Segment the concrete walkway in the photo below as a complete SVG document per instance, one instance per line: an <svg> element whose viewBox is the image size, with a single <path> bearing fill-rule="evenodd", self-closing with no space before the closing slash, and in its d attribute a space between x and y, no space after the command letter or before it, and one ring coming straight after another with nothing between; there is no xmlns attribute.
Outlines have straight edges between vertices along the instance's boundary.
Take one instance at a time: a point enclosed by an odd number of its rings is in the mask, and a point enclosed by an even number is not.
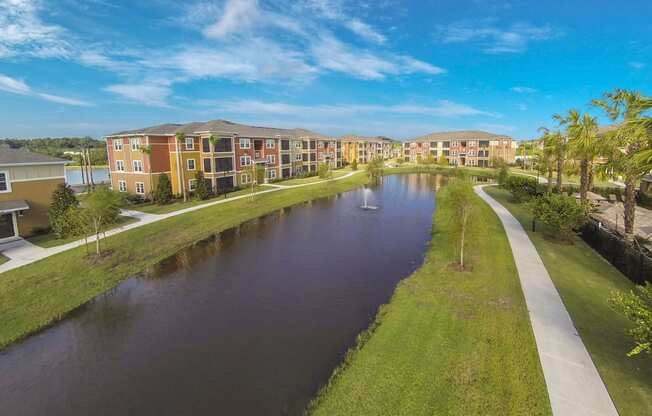
<svg viewBox="0 0 652 416"><path fill-rule="evenodd" d="M86 240L82 239L50 248L42 248L32 244L22 238L18 240L0 245L0 253L11 260L0 265L0 273L6 272L62 252L84 245ZM107 237L162 220L206 208L211 206L223 204L249 197L253 194L244 194L239 196L216 200L163 214L151 214L133 210L122 210L121 214L135 218L139 221L109 230L105 233ZM334 179L319 181L296 185L277 185L261 191L255 192L254 195L258 195L301 187L315 185L330 181L345 179L363 171L354 171ZM94 242L96 237L92 236L87 239L89 243Z"/></svg>
<svg viewBox="0 0 652 416"><path fill-rule="evenodd" d="M504 207L483 191L483 186L475 186L476 193L491 206L502 222L510 243L529 314L554 416L604 415L618 415L610 396L563 303L536 249L517 219Z"/></svg>

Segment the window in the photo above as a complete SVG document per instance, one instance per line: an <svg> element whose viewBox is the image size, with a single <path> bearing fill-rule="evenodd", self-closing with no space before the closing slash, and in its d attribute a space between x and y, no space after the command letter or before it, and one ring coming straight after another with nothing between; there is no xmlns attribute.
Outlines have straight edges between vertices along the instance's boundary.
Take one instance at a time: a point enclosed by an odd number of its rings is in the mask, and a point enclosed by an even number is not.
<svg viewBox="0 0 652 416"><path fill-rule="evenodd" d="M443 141L442 143L442 147L445 148L449 148L450 146L450 142L448 141Z"/></svg>
<svg viewBox="0 0 652 416"><path fill-rule="evenodd" d="M303 159L302 155L300 154L295 154L295 161L302 161Z"/></svg>
<svg viewBox="0 0 652 416"><path fill-rule="evenodd" d="M140 145L140 138L132 138L130 139L131 149L132 151L136 151L139 149Z"/></svg>
<svg viewBox="0 0 652 416"><path fill-rule="evenodd" d="M270 164L275 164L275 155L267 155L267 162Z"/></svg>
<svg viewBox="0 0 652 416"><path fill-rule="evenodd" d="M142 182L136 182L135 185L136 189L136 193L139 194L144 194L145 192L144 187L144 183Z"/></svg>
<svg viewBox="0 0 652 416"><path fill-rule="evenodd" d="M322 149L324 148L324 144L326 144L322 141L319 141L318 146L321 150Z"/></svg>
<svg viewBox="0 0 652 416"><path fill-rule="evenodd" d="M266 147L267 149L271 149L275 148L275 141L272 139L267 139L266 142Z"/></svg>
<svg viewBox="0 0 652 416"><path fill-rule="evenodd" d="M203 161L203 170L208 173L212 172L211 165L211 159L209 158L204 158Z"/></svg>
<svg viewBox="0 0 652 416"><path fill-rule="evenodd" d="M247 155L245 155L240 157L240 165L243 166L248 166L250 163L251 165L251 157Z"/></svg>
<svg viewBox="0 0 652 416"><path fill-rule="evenodd" d="M252 146L251 145L250 139L244 138L240 138L239 141L239 145L241 149L248 149Z"/></svg>
<svg viewBox="0 0 652 416"><path fill-rule="evenodd" d="M302 147L302 141L296 141L294 142L295 148L296 149L301 149Z"/></svg>
<svg viewBox="0 0 652 416"><path fill-rule="evenodd" d="M9 180L8 172L4 171L6 172L0 172L0 192L2 193L11 192L11 188Z"/></svg>
<svg viewBox="0 0 652 416"><path fill-rule="evenodd" d="M275 179L276 177L276 171L274 170L268 170L267 173L267 178L270 179Z"/></svg>
<svg viewBox="0 0 652 416"><path fill-rule="evenodd" d="M232 139L228 138L222 138L218 140L218 141L215 145L215 151L218 152L231 152L232 150Z"/></svg>
<svg viewBox="0 0 652 416"><path fill-rule="evenodd" d="M186 137L188 138L185 138L185 150L194 150L194 138L190 137Z"/></svg>
<svg viewBox="0 0 652 416"><path fill-rule="evenodd" d="M285 154L281 155L281 163L284 165L290 164L291 163L290 156L289 154Z"/></svg>
<svg viewBox="0 0 652 416"><path fill-rule="evenodd" d="M288 151L286 150L290 150L290 141L288 140L281 140L281 150Z"/></svg>
<svg viewBox="0 0 652 416"><path fill-rule="evenodd" d="M210 151L210 142L209 138L203 138L202 141L202 151L205 153L209 153Z"/></svg>
<svg viewBox="0 0 652 416"><path fill-rule="evenodd" d="M190 179L188 182L188 187L189 191L194 191L197 187L197 179Z"/></svg>
<svg viewBox="0 0 652 416"><path fill-rule="evenodd" d="M316 162L316 155L315 153L311 153L310 156L310 160L314 162L315 160Z"/></svg>
<svg viewBox="0 0 652 416"><path fill-rule="evenodd" d="M118 151L122 151L123 149L123 143L122 139L114 139L113 142L114 146L114 150Z"/></svg>
<svg viewBox="0 0 652 416"><path fill-rule="evenodd" d="M134 160L133 163L133 171L136 172L143 172L143 162L140 160Z"/></svg>
<svg viewBox="0 0 652 416"><path fill-rule="evenodd" d="M116 160L116 171L123 172L125 171L124 161L120 160Z"/></svg>
<svg viewBox="0 0 652 416"><path fill-rule="evenodd" d="M310 143L310 149L313 150L316 148L316 142L315 140L311 140Z"/></svg>
<svg viewBox="0 0 652 416"><path fill-rule="evenodd" d="M241 179L240 183L243 184L247 184L251 182L251 177L248 173L244 173L242 174L241 175Z"/></svg>
<svg viewBox="0 0 652 416"><path fill-rule="evenodd" d="M233 160L230 156L225 158L215 158L215 168L216 172L225 172L232 171L233 169Z"/></svg>
<svg viewBox="0 0 652 416"><path fill-rule="evenodd" d="M118 183L119 192L126 192L127 190L127 188L126 181L122 180L119 180Z"/></svg>
<svg viewBox="0 0 652 416"><path fill-rule="evenodd" d="M196 163L195 159L187 159L187 169L191 171L194 171L196 168Z"/></svg>

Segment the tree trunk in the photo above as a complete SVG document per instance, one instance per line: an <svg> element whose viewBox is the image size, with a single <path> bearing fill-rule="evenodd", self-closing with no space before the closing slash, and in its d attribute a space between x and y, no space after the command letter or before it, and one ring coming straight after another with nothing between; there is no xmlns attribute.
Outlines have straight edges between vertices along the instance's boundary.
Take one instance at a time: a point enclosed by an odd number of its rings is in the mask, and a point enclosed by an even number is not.
<svg viewBox="0 0 652 416"><path fill-rule="evenodd" d="M588 184L589 179L588 174L589 176L588 169L588 160L582 159L580 163L580 198L582 202L586 202L587 198Z"/></svg>
<svg viewBox="0 0 652 416"><path fill-rule="evenodd" d="M92 167L91 154L89 149L87 149L87 153L88 157L87 157L90 176L89 180L92 187L94 188L95 186L93 175Z"/></svg>
<svg viewBox="0 0 652 416"><path fill-rule="evenodd" d="M83 169L84 169L86 173L87 183L87 188L90 190L88 191L92 190L92 187L90 174L88 168L89 161L86 153L86 149L82 149L82 152L84 156L84 164Z"/></svg>
<svg viewBox="0 0 652 416"><path fill-rule="evenodd" d="M558 192L561 193L562 191L562 180L563 170L564 160L563 155L559 155L557 159L557 173L556 184Z"/></svg>
<svg viewBox="0 0 652 416"><path fill-rule="evenodd" d="M625 183L624 214L624 222L625 232L629 237L633 238L634 234L635 210L636 203L635 199L636 183L636 177L632 175L626 177Z"/></svg>
<svg viewBox="0 0 652 416"><path fill-rule="evenodd" d="M552 193L553 181L553 172L552 163L549 163L547 169L547 193L550 194Z"/></svg>
<svg viewBox="0 0 652 416"><path fill-rule="evenodd" d="M100 253L100 239L99 224L97 220L93 221L95 222L94 227L95 225L96 246L96 253L99 257Z"/></svg>
<svg viewBox="0 0 652 416"><path fill-rule="evenodd" d="M79 157L81 177L82 177L82 184L85 185L86 183L84 168L84 157L82 152Z"/></svg>
<svg viewBox="0 0 652 416"><path fill-rule="evenodd" d="M594 187L595 171L594 173L593 166L594 168L592 161L589 165L588 174L588 185L587 189L590 191L593 191Z"/></svg>

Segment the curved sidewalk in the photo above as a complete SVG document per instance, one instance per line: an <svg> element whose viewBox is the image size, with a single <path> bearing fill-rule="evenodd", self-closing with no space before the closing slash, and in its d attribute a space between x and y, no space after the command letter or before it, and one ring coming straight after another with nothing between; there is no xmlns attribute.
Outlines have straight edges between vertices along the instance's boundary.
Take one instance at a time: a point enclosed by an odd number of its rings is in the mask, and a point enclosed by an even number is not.
<svg viewBox="0 0 652 416"><path fill-rule="evenodd" d="M604 415L619 415L599 374L574 325L536 249L517 219L504 207L483 191L483 186L476 186L475 191L495 211L502 223L509 240L526 302L549 395L553 416Z"/></svg>

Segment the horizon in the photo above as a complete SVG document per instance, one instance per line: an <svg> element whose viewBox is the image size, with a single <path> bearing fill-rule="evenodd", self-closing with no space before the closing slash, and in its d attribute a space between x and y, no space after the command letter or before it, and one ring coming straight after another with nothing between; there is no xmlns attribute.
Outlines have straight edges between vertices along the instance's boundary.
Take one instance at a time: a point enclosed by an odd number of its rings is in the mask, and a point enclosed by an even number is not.
<svg viewBox="0 0 652 416"><path fill-rule="evenodd" d="M652 3L635 0L624 5L600 0L575 2L571 8L559 1L533 5L523 1L497 2L478 0L432 4L386 0L375 4L333 0L281 1L250 0L196 1L181 5L168 0L136 5L123 2L57 0L49 4L36 0L0 0L0 94L2 138L91 137L99 139L111 133L161 124L223 119L242 124L284 128L304 128L328 135L384 136L402 141L438 131L477 130L506 135L520 141L536 139L539 126L555 127L550 115L574 108L598 114L601 124L610 124L601 112L589 106L590 100L618 87L651 94L652 40Z"/></svg>

